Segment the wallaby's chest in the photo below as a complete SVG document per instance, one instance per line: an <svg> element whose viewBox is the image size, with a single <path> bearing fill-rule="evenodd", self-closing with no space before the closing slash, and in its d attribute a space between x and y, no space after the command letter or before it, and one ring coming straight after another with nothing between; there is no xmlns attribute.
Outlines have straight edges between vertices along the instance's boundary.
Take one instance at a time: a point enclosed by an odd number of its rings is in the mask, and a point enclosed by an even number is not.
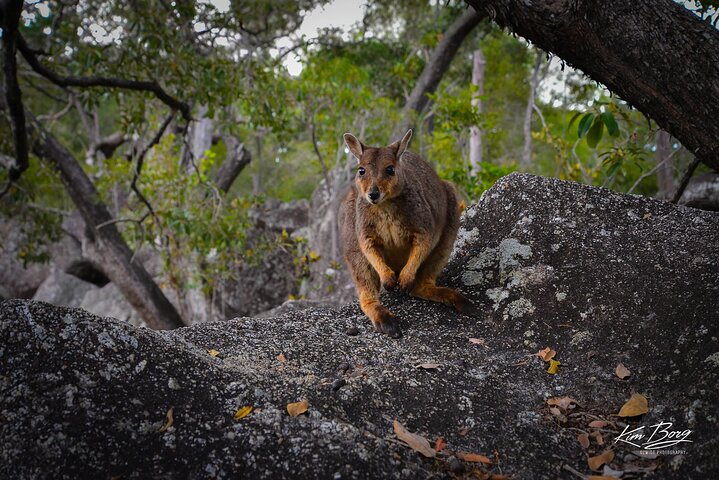
<svg viewBox="0 0 719 480"><path fill-rule="evenodd" d="M372 219L374 226L375 233L382 243L386 262L389 266L398 271L406 262L408 258L412 243L411 232L403 215L399 212L393 209L378 209Z"/></svg>

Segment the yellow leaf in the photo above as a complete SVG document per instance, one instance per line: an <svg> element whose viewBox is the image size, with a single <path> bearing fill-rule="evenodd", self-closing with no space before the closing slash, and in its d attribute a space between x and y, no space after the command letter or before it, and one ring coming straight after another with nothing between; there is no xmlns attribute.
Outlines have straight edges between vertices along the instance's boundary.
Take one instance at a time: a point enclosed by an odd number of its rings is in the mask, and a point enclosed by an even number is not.
<svg viewBox="0 0 719 480"><path fill-rule="evenodd" d="M214 349L209 349L208 352L209 355L213 357L217 357L218 356L220 352Z"/></svg>
<svg viewBox="0 0 719 480"><path fill-rule="evenodd" d="M288 297L289 300L297 300L297 297L293 294L289 294Z"/></svg>
<svg viewBox="0 0 719 480"><path fill-rule="evenodd" d="M558 367L562 364L559 361L551 359L549 362L550 362L549 369L548 367L547 373L552 374L556 374L558 370Z"/></svg>
<svg viewBox="0 0 719 480"><path fill-rule="evenodd" d="M423 456L431 458L436 456L436 451L431 446L428 440L420 435L409 432L405 428L401 423L394 419L393 428L398 439L406 443L409 447L423 455Z"/></svg>
<svg viewBox="0 0 719 480"><path fill-rule="evenodd" d="M612 450L608 450L603 453L597 456L591 457L588 458L588 464L591 469L596 471L599 470L602 465L610 463L614 458L614 453Z"/></svg>
<svg viewBox="0 0 719 480"><path fill-rule="evenodd" d="M290 416L295 417L304 413L308 410L309 406L309 402L306 400L301 400L303 401L292 403L287 403L287 410Z"/></svg>
<svg viewBox="0 0 719 480"><path fill-rule="evenodd" d="M310 251L309 253L309 257L312 262L318 261L320 258L320 256L314 251Z"/></svg>
<svg viewBox="0 0 719 480"><path fill-rule="evenodd" d="M634 393L630 398L622 407L619 412L617 416L624 417L632 417L640 415L649 412L648 403L646 397L640 394Z"/></svg>
<svg viewBox="0 0 719 480"><path fill-rule="evenodd" d="M546 347L545 349L538 351L538 355L543 361L548 362L554 358L556 354L556 351L551 349L550 347Z"/></svg>
<svg viewBox="0 0 719 480"><path fill-rule="evenodd" d="M492 460L486 456L479 454L473 453L469 453L459 452L455 455L462 460L469 462L488 464L493 464Z"/></svg>
<svg viewBox="0 0 719 480"><path fill-rule="evenodd" d="M623 379L627 378L632 373L621 363L619 363L616 368L615 370L615 374L616 374L618 378Z"/></svg>
<svg viewBox="0 0 719 480"><path fill-rule="evenodd" d="M233 416L234 420L240 420L245 417L249 415L253 410L253 407L248 405L241 408L237 410Z"/></svg>
<svg viewBox="0 0 719 480"><path fill-rule="evenodd" d="M289 236L288 231L287 233L286 229L283 229L281 235L282 239L287 239Z"/></svg>
<svg viewBox="0 0 719 480"><path fill-rule="evenodd" d="M171 407L167 412L166 417L166 421L164 425L158 430L159 433L163 433L167 431L173 425L174 421L174 408Z"/></svg>

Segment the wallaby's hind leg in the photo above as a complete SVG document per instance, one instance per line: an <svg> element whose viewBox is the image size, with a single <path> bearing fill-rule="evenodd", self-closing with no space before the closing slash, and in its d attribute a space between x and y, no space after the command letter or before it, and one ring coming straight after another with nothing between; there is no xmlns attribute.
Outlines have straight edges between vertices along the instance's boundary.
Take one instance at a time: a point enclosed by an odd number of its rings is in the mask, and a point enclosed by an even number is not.
<svg viewBox="0 0 719 480"><path fill-rule="evenodd" d="M454 244L459 226L459 219L462 208L456 201L456 197L452 188L450 194L454 196L455 201L450 203L447 221L443 234L438 243L418 272L416 279L416 285L410 294L414 296L428 300L445 304L451 306L461 312L468 312L472 310L473 306L469 300L456 290L449 288L436 286L436 279L441 273L447 263Z"/></svg>
<svg viewBox="0 0 719 480"><path fill-rule="evenodd" d="M369 263L361 256L354 256L356 260L352 263L348 257L347 262L350 268L358 294L360 307L363 312L367 315L378 332L386 334L394 338L401 337L401 331L397 320L392 312L381 304L379 293L380 291L380 280L378 275Z"/></svg>

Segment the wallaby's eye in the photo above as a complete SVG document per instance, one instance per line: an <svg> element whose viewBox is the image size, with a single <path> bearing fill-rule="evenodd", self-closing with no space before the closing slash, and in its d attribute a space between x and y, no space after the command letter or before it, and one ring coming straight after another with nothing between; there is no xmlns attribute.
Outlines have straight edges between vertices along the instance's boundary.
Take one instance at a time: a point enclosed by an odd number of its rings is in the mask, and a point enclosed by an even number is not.
<svg viewBox="0 0 719 480"><path fill-rule="evenodd" d="M393 166L388 166L385 170L385 171L388 175L393 176L395 175L395 170Z"/></svg>
<svg viewBox="0 0 719 480"><path fill-rule="evenodd" d="M359 169L358 167L358 172L359 176L364 176L365 174L365 168L361 167Z"/></svg>

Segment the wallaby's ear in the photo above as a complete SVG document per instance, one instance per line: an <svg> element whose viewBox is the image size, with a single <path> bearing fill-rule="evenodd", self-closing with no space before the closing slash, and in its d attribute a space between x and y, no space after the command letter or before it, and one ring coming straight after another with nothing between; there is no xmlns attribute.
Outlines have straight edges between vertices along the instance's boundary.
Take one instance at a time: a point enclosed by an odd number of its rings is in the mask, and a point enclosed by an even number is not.
<svg viewBox="0 0 719 480"><path fill-rule="evenodd" d="M402 138L399 143L398 149L396 154L398 161L402 155L407 149L411 140L413 132L412 129L408 129L408 130Z"/></svg>
<svg viewBox="0 0 719 480"><path fill-rule="evenodd" d="M356 138L353 134L349 133L344 133L343 137L347 146L352 153L357 159L359 161L365 148L361 141Z"/></svg>

